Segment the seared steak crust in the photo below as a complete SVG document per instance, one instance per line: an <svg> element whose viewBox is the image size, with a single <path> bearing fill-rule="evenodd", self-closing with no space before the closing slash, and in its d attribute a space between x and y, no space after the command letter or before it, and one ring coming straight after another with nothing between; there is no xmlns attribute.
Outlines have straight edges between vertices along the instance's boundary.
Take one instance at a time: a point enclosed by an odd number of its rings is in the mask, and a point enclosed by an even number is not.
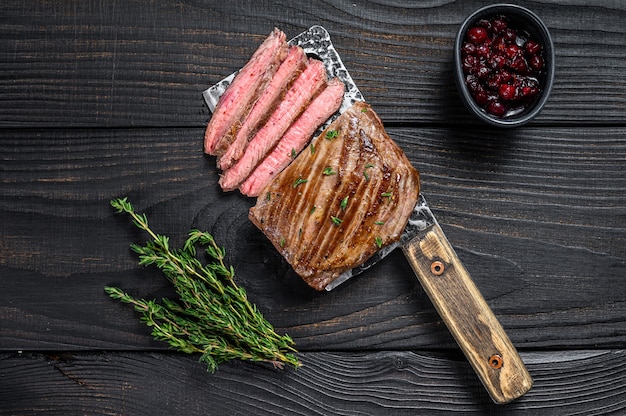
<svg viewBox="0 0 626 416"><path fill-rule="evenodd" d="M399 239L417 199L419 191L419 175L401 150L386 133L379 117L367 103L359 102L344 112L260 193L255 206L250 209L249 218L268 238L298 274L313 288L321 290L342 273L362 263L381 248Z"/></svg>

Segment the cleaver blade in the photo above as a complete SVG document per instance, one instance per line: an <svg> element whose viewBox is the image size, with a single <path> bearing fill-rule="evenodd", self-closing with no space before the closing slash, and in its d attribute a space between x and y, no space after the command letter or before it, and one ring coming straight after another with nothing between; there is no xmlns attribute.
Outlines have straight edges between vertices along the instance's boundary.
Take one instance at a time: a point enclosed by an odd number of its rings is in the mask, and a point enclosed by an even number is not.
<svg viewBox="0 0 626 416"><path fill-rule="evenodd" d="M325 290L332 290L350 278L368 269L395 249L400 247L425 291L494 402L498 404L504 404L519 398L531 389L533 381L517 351L448 241L421 193L399 241L381 249L363 264L344 273L327 286ZM298 45L304 48L305 52L322 60L330 77L337 76L345 83L346 90L340 113L363 98L333 46L327 31L322 26L314 26L289 41L290 45ZM236 75L236 72L203 92L203 98L212 113L222 94ZM337 114L320 127L318 134L335 118Z"/></svg>

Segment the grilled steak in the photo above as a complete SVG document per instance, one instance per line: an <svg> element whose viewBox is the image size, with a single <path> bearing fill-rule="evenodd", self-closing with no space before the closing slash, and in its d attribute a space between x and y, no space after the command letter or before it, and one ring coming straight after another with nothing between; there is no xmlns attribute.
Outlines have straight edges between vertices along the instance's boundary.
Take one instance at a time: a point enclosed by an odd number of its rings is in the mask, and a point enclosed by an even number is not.
<svg viewBox="0 0 626 416"><path fill-rule="evenodd" d="M204 152L213 155L219 155L223 154L232 141L238 129L260 94L266 87L281 63L287 55L288 47L285 33L275 28L272 33L266 38L243 68L238 73L220 99L207 126L204 139Z"/></svg>
<svg viewBox="0 0 626 416"><path fill-rule="evenodd" d="M320 92L327 82L326 71L322 62L314 59L309 59L307 66L286 93L274 112L263 126L249 142L242 157L230 168L223 172L219 182L223 190L228 191L237 189L263 159L276 145L286 131L316 95Z"/></svg>
<svg viewBox="0 0 626 416"><path fill-rule="evenodd" d="M255 104L238 131L234 140L223 155L218 159L218 167L223 170L230 168L243 155L244 150L252 136L260 127L264 121L268 119L278 104L281 97L293 81L305 67L307 60L304 50L299 46L290 47L289 52L286 58L282 63L268 85Z"/></svg>
<svg viewBox="0 0 626 416"><path fill-rule="evenodd" d="M334 121L322 134L314 139L309 149L302 151L298 157L261 191L255 206L250 209L249 218L268 238L298 274L313 288L321 290L343 272L361 264L382 247L399 239L417 199L419 191L419 175L401 150L386 133L380 119L367 103L360 102L355 104Z"/></svg>
<svg viewBox="0 0 626 416"><path fill-rule="evenodd" d="M258 196L260 191L293 160L294 155L298 154L307 144L316 130L320 126L333 114L339 109L344 96L345 86L342 81L337 78L332 78L328 83L325 89L313 100L296 121L292 124L276 146L263 160L239 188L243 194L252 197Z"/></svg>

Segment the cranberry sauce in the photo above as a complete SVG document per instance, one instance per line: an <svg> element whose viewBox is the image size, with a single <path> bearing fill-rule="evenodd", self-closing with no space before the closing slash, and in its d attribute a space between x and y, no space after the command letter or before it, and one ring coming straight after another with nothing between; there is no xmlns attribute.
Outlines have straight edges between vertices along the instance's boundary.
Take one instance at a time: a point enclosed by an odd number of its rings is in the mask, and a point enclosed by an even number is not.
<svg viewBox="0 0 626 416"><path fill-rule="evenodd" d="M518 114L528 107L541 92L540 77L544 64L542 45L518 28L513 27L505 16L497 16L490 19L481 19L467 31L461 49L462 61L465 83L476 103L488 113L497 117L505 117Z"/></svg>

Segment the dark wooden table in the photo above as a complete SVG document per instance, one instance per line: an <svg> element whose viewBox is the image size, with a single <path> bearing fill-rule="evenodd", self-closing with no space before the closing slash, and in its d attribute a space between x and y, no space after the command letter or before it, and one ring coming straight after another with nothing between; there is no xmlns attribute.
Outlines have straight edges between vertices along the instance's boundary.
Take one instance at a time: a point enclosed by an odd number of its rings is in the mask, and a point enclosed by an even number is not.
<svg viewBox="0 0 626 416"><path fill-rule="evenodd" d="M487 1L319 1L50 1L2 1L0 16L0 415L125 415L427 415L460 413L522 415L626 415L626 4L618 1L519 1L541 15L554 37L556 52L556 82L550 99L541 115L527 127L504 131L475 122L461 105L452 80L452 43L462 19ZM494 406L399 252L331 293L318 293L307 287L282 261L246 217L253 200L219 191L214 159L202 155L202 135L210 114L200 95L203 90L240 67L275 25L292 37L316 23L325 26L357 85L422 175L423 191L454 247L524 359L536 384L527 395L509 405ZM115 215L108 201L125 195L150 218L153 228L180 244L191 227L205 228L225 247L240 283L278 331L293 336L304 366L296 371L243 362L225 363L212 375L194 357L174 352L153 338L132 309L107 297L102 287L115 284L138 296L157 298L170 290L158 271L140 267L128 244L146 240L123 218Z"/></svg>

